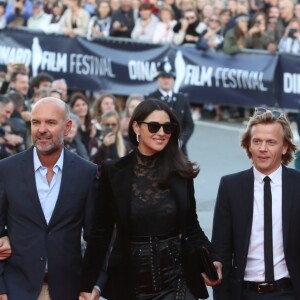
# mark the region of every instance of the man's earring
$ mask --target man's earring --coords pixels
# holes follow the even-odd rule
[[[137,133],[136,136],[137,143],[139,143],[139,135]]]

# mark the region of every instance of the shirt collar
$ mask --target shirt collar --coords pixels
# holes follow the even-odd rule
[[[172,91],[167,92],[160,89],[159,90],[160,92],[164,97],[169,96],[171,99],[172,95]]]
[[[279,168],[272,173],[268,175],[273,183],[277,182],[281,179],[282,169],[282,165],[280,165]],[[253,167],[254,177],[258,182],[262,183],[265,181],[263,181],[266,175],[257,170],[255,167]]]
[[[38,156],[37,151],[35,146],[33,149],[34,171],[35,170],[36,172],[39,168],[44,167],[41,162]],[[57,167],[58,168],[62,171],[63,167],[64,155],[64,149],[62,149],[60,156],[54,166],[53,169]]]

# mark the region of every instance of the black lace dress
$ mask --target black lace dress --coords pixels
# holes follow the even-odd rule
[[[172,195],[170,189],[164,189],[160,188],[157,181],[156,170],[157,156],[144,156],[137,151],[133,182],[133,195],[131,207],[131,230],[132,234],[131,243],[131,247],[134,278],[134,283],[136,299],[140,300],[144,299],[159,300],[195,300],[187,288],[182,273],[180,243],[178,231],[178,225],[177,208],[175,200]]]

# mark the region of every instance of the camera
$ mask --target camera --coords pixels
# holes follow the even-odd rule
[[[105,127],[102,131],[102,138],[103,138],[110,133],[112,133],[112,131],[113,131],[111,127]]]
[[[288,37],[293,38],[295,38],[295,36],[294,36],[297,31],[297,29],[293,28],[291,28],[288,33]]]

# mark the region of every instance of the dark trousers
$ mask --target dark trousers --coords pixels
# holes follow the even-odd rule
[[[296,298],[294,294],[292,289],[283,289],[279,291],[275,292],[260,294],[254,291],[249,290],[247,289],[243,289],[241,300],[296,300]]]

